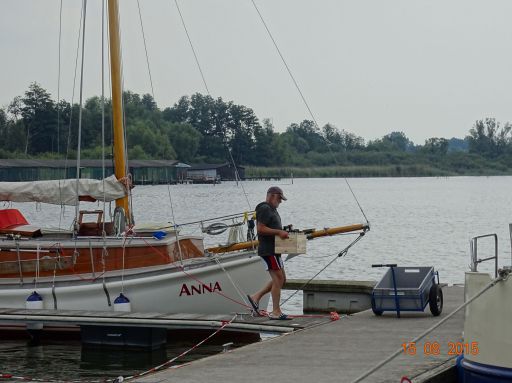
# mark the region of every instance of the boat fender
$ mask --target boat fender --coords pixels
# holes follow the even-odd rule
[[[41,295],[39,295],[35,290],[26,300],[25,305],[26,309],[43,309],[43,299]],[[44,327],[42,323],[27,323],[27,329],[30,330],[40,330]]]
[[[120,293],[120,294],[114,301],[114,311],[123,312],[130,312],[131,310],[131,304],[129,299],[122,293]]]

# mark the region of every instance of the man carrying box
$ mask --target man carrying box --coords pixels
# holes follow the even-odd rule
[[[288,238],[288,232],[283,230],[280,217],[277,210],[281,202],[286,199],[281,188],[274,186],[268,189],[265,202],[262,202],[256,206],[257,233],[259,242],[258,249],[258,254],[265,261],[271,280],[259,291],[252,295],[247,296],[250,303],[256,313],[260,313],[258,304],[262,296],[270,292],[272,297],[273,309],[269,316],[270,319],[286,320],[290,318],[280,310],[280,302],[281,290],[286,280],[283,261],[280,254],[275,254],[275,236],[279,236],[282,240]]]

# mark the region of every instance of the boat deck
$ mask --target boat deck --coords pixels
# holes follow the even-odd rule
[[[232,323],[225,327],[225,331],[250,332],[257,333],[261,332],[278,333],[286,333],[327,323],[331,320],[328,315],[299,317],[289,321],[272,320],[266,317],[253,317],[249,314],[215,315],[189,314],[143,313],[131,312],[115,312],[64,310],[44,310],[12,309],[0,308],[0,324],[4,325],[36,322],[54,326],[70,326],[89,325],[150,327],[165,328],[172,330],[215,330],[231,320],[236,316]]]
[[[282,382],[351,382],[411,340],[452,312],[463,303],[463,287],[444,287],[444,312],[438,317],[433,317],[427,308],[424,313],[417,312],[403,313],[400,319],[390,312],[385,312],[382,317],[376,317],[370,310],[353,315],[316,327],[294,332],[193,362],[178,369],[170,369],[136,379],[137,382],[197,382],[222,383],[235,380],[247,382],[277,381]],[[449,343],[460,344],[463,327],[464,309],[437,329],[416,346],[416,355],[402,354],[367,378],[363,382],[388,382],[399,383],[404,376],[415,382],[427,382],[437,369],[453,366],[455,355],[450,355]],[[425,342],[435,343],[440,346],[438,355],[432,355],[432,348],[424,348]],[[436,382],[450,382],[453,377],[445,376]]]

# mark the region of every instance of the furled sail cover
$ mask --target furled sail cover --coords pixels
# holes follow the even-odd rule
[[[65,179],[63,180],[35,181],[36,182],[0,182],[0,201],[27,202],[38,202],[62,205],[76,205],[76,199],[77,179]],[[113,175],[103,180],[85,179],[79,179],[78,189],[79,199],[82,201],[89,201],[93,202],[99,200],[109,202],[123,197],[127,195],[127,191],[123,183],[119,182],[116,177]]]

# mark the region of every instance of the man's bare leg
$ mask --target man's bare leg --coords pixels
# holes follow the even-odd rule
[[[273,306],[272,314],[278,316],[282,314],[281,307],[280,309],[280,304],[281,290],[285,280],[284,270],[269,270],[272,280],[271,294],[272,298]]]
[[[261,290],[252,295],[251,296],[251,297],[255,303],[259,305],[259,302],[264,295],[270,292],[272,287],[273,282],[272,280],[265,284],[264,286]]]

